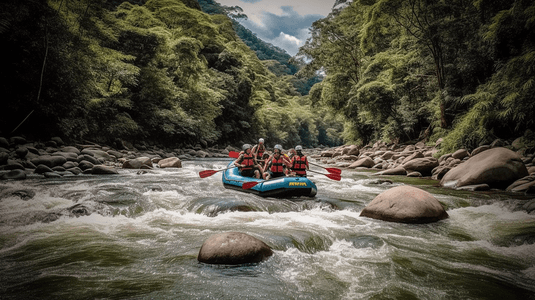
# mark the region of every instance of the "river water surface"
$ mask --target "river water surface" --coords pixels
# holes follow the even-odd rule
[[[518,208],[528,201],[490,194],[450,193],[437,188],[425,187],[445,206],[450,217],[437,223],[421,225],[398,224],[359,217],[360,212],[379,193],[402,183],[382,184],[371,173],[344,171],[340,182],[315,173],[312,178],[318,187],[318,195],[314,198],[282,199],[266,198],[223,188],[220,172],[205,179],[198,178],[199,170],[226,168],[227,160],[184,161],[182,169],[155,169],[141,175],[135,170],[120,170],[120,175],[98,176],[82,175],[57,179],[34,179],[0,182],[0,299],[325,299],[535,299],[535,217]],[[262,240],[274,249],[274,255],[262,264],[235,267],[215,267],[199,263],[196,258],[201,245],[211,235],[229,231],[245,232]]]

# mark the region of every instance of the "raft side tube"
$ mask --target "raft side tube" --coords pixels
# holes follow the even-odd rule
[[[232,168],[227,170],[223,173],[222,180],[225,188],[233,189],[256,194],[265,197],[297,197],[301,196],[314,197],[317,193],[317,188],[314,182],[305,177],[283,177],[267,180],[263,180],[250,177],[244,177],[239,174],[238,168]],[[243,189],[242,186],[245,182],[259,182],[258,184],[249,189]]]

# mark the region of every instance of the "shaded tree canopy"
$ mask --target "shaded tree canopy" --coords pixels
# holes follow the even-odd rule
[[[319,128],[328,128],[330,123],[313,115],[307,96],[303,98],[293,85],[294,79],[286,74],[278,76],[271,71],[280,67],[263,63],[251,49],[237,36],[231,19],[223,14],[210,15],[202,12],[198,2],[190,0],[160,0],[120,2],[100,0],[65,1],[61,0],[39,1],[35,0],[23,1],[8,0],[0,4],[2,19],[0,30],[7,54],[0,62],[2,68],[0,89],[4,100],[0,118],[0,134],[5,135],[22,134],[36,138],[46,138],[55,134],[74,141],[87,139],[99,142],[111,143],[118,138],[128,141],[147,141],[168,146],[237,144],[255,141],[261,135],[271,144],[280,143],[290,147],[306,142],[309,147],[319,144]],[[236,17],[240,10],[236,8],[226,8],[225,13]]]
[[[423,140],[432,142],[444,136],[443,152],[462,147],[473,148],[492,139],[525,136],[533,139],[535,107],[534,95],[535,35],[534,25],[535,5],[533,1],[455,0],[442,1],[420,0],[371,0],[337,1],[341,5],[328,16],[315,22],[311,28],[311,35],[296,57],[260,40],[235,20],[246,17],[240,7],[225,7],[212,0],[89,1],[39,0],[19,1],[7,0],[0,3],[0,33],[6,54],[0,60],[0,88],[4,106],[0,113],[0,135],[22,134],[36,138],[57,135],[73,140],[91,140],[111,143],[117,138],[129,141],[148,141],[175,147],[186,145],[237,145],[264,137],[270,146],[279,143],[286,147],[328,145],[347,143],[367,144],[379,139],[389,142]]]
[[[299,52],[311,61],[300,73],[310,74],[322,69],[326,74],[325,80],[314,87],[311,93],[313,103],[324,104],[341,113],[347,122],[345,139],[365,143],[378,139],[389,141],[422,140],[432,141],[445,136],[444,151],[450,151],[459,147],[473,148],[495,138],[509,138],[529,134],[535,129],[532,116],[535,115],[533,96],[534,20],[535,4],[531,1],[493,1],[367,0],[354,1],[342,9],[334,11],[326,18],[313,23],[311,37]]]

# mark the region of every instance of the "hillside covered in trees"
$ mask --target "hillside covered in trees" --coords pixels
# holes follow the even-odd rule
[[[355,0],[343,9],[335,11],[328,17],[313,23],[312,36],[298,54],[307,56],[311,61],[301,73],[310,73],[322,69],[328,75],[323,82],[315,85],[310,93],[313,105],[326,105],[345,116],[344,140],[365,143],[379,139],[389,142],[412,140],[434,141],[444,136],[443,151],[450,151],[458,147],[474,148],[481,143],[489,142],[496,138],[509,139],[522,136],[533,148],[535,121],[535,1],[455,0],[442,1],[430,0]]]
[[[113,1],[64,1],[60,0],[38,1],[12,1],[1,3],[2,19],[0,30],[7,54],[1,61],[1,90],[4,103],[0,119],[0,130],[3,135],[23,134],[36,138],[57,135],[73,140],[88,140],[111,143],[118,139],[129,141],[147,141],[179,147],[185,145],[227,145],[254,141],[263,136],[271,144],[280,143],[290,147],[299,144],[310,146],[321,144],[334,145],[342,142],[338,133],[341,129],[335,117],[322,108],[311,109],[308,97],[302,97],[293,84],[294,76],[277,76],[268,69],[272,60],[264,62],[237,36],[228,17],[220,14],[209,15],[201,11],[199,3],[194,0],[158,0],[117,3]]]
[[[510,139],[523,136],[526,143],[534,142],[535,88],[535,5],[533,1],[457,0],[374,0],[336,1],[340,8],[313,24],[310,38],[295,58],[290,58],[281,50],[258,39],[234,20],[244,16],[239,7],[225,7],[212,0],[89,1],[38,0],[7,0],[0,4],[0,31],[5,53],[1,59],[0,91],[4,100],[0,114],[0,136],[20,134],[36,138],[59,135],[66,139],[112,143],[116,140],[149,142],[178,147],[186,145],[237,145],[264,137],[269,144],[316,146],[346,143],[366,144],[379,139],[388,142],[424,141],[431,142],[444,137],[443,152],[462,147],[470,148],[497,138]],[[323,74],[325,79],[319,83],[318,74]]]

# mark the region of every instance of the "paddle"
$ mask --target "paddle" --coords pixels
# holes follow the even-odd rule
[[[337,175],[341,174],[342,170],[337,168],[327,168],[317,164],[310,162],[309,163],[315,166],[321,167],[322,168],[329,172],[329,173],[334,174],[339,174]]]
[[[311,170],[307,170],[314,173],[318,173],[319,174],[324,175],[329,178],[333,180],[340,181],[341,179],[341,175],[339,174],[326,174],[319,172]]]
[[[239,152],[234,151],[230,151],[229,153],[229,157],[234,158],[238,158],[240,154],[239,153]]]
[[[208,170],[200,171],[199,174],[200,178],[205,178],[213,175],[218,172],[226,170],[233,168],[237,167],[236,166],[232,166],[234,167],[231,167],[219,170]]]

